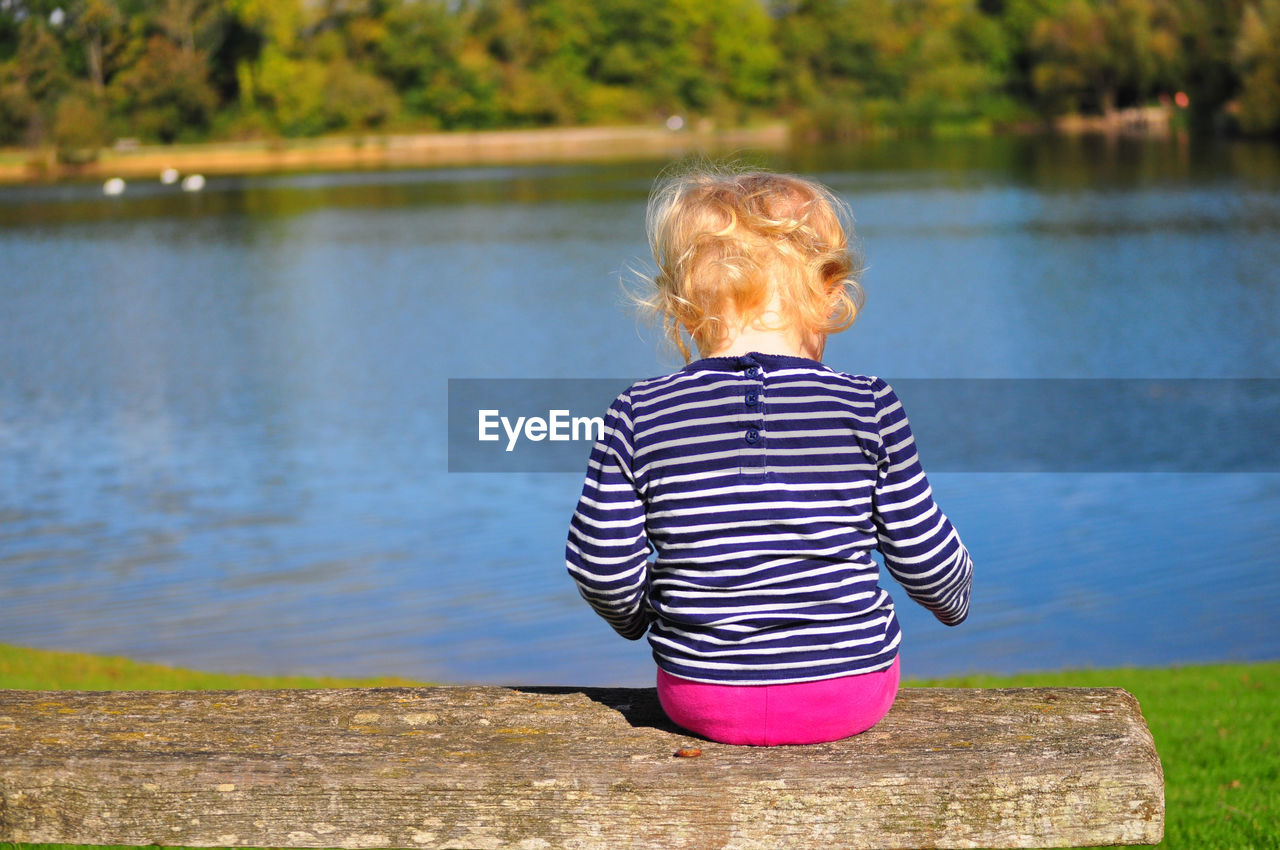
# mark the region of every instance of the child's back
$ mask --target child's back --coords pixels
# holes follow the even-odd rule
[[[934,504],[901,403],[881,379],[840,373],[820,362],[822,344],[842,304],[854,307],[833,324],[847,326],[857,309],[846,240],[828,194],[792,177],[754,175],[697,175],[667,184],[651,204],[651,230],[660,267],[657,286],[672,329],[688,329],[701,350],[713,353],[672,374],[635,383],[609,406],[604,438],[595,444],[566,549],[567,565],[585,599],[623,635],[635,639],[647,633],[660,671],[659,691],[673,720],[713,738],[745,743],[783,743],[827,740],[867,728],[887,710],[897,683],[898,623],[870,552],[878,547],[892,576],[944,623],[959,624],[967,615],[972,563],[950,522]],[[774,714],[785,703],[806,734],[738,732],[765,723],[734,708],[727,732],[722,719],[702,722],[724,706],[765,696],[772,687]],[[827,728],[804,714],[821,702],[855,703],[875,683],[874,717],[840,718]],[[779,316],[778,327],[761,326],[760,313]]]

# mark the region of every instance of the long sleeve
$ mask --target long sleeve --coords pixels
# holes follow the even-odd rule
[[[934,613],[938,620],[947,625],[959,625],[968,615],[973,568],[970,556],[951,523],[933,501],[931,489],[918,458],[913,436],[903,407],[891,387],[881,379],[876,379],[874,386],[882,453],[878,461],[878,475],[873,498],[878,544],[888,570],[913,599]]]
[[[643,637],[653,616],[647,600],[648,574],[648,556],[652,549],[645,532],[645,509],[632,472],[633,444],[633,423],[630,397],[625,393],[613,401],[606,414],[604,433],[592,448],[581,497],[571,520],[566,548],[566,565],[582,596],[620,635],[633,640]]]

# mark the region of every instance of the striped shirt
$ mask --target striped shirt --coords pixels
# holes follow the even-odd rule
[[[967,617],[973,562],[949,520],[935,504],[901,403],[885,380],[836,372],[816,359],[754,352],[744,355],[700,359],[669,375],[638,381],[615,399],[606,413],[604,435],[593,445],[581,497],[570,523],[566,552],[567,568],[584,599],[625,638],[648,637],[657,664],[668,673],[696,681],[721,684],[795,683],[886,669],[896,656],[901,634],[890,595],[879,585],[879,570],[870,553],[878,547],[887,569],[909,595],[949,626]]]

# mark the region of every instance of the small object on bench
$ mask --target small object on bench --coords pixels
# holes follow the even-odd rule
[[[1159,842],[1163,835],[1164,799],[1161,764],[1135,698],[1119,688],[903,689],[888,716],[871,731],[840,742],[801,747],[751,748],[705,742],[669,724],[652,689],[442,687],[265,691],[139,692],[0,692],[0,842],[374,848],[591,848],[1036,847]],[[674,750],[701,749],[699,758],[672,758]]]

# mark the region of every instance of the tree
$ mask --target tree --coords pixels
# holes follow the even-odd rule
[[[763,106],[775,102],[778,96],[777,78],[781,68],[781,55],[774,42],[774,23],[757,0],[726,0],[709,5],[710,16],[705,25],[709,43],[705,58],[717,83],[718,96],[732,102],[754,106]]]
[[[36,102],[31,98],[14,62],[10,61],[0,64],[0,145],[8,145],[19,144],[25,140],[37,112]]]
[[[1056,110],[1064,108],[1087,109],[1108,113],[1120,105],[1139,103],[1157,90],[1172,87],[1179,76],[1180,39],[1177,9],[1169,0],[1071,0],[1054,16],[1038,21],[1031,33],[1031,47],[1037,58],[1032,78],[1037,92]]]
[[[76,40],[81,42],[84,48],[89,81],[95,95],[101,95],[105,87],[104,55],[105,43],[121,26],[122,16],[113,0],[79,0],[72,4],[70,15],[71,31]]]
[[[1234,52],[1235,65],[1241,80],[1238,117],[1242,130],[1251,133],[1280,134],[1280,39],[1276,38],[1280,30],[1280,0],[1260,0],[1248,4],[1244,10]]]
[[[825,98],[856,102],[900,100],[905,88],[905,75],[902,60],[909,46],[909,38],[900,26],[891,0],[801,0],[778,23],[778,35],[784,66],[789,69],[791,99],[798,104],[812,104]]]
[[[222,4],[214,0],[162,0],[154,16],[154,24],[187,54],[193,56],[199,49],[210,55],[217,47],[227,22],[227,16]]]
[[[1032,47],[1032,36],[1039,20],[1056,17],[1067,0],[1003,0],[998,15],[1010,52],[1006,87],[1011,96],[1026,104],[1035,103],[1037,91],[1032,78],[1036,57]],[[1196,4],[1202,0],[1188,0]]]
[[[217,95],[208,81],[208,66],[203,51],[189,52],[168,38],[157,33],[148,40],[145,51],[135,64],[118,72],[108,91],[117,113],[124,117],[132,133],[154,140],[172,142],[182,137],[197,137],[207,129],[218,104]]]
[[[55,106],[70,89],[72,80],[66,69],[62,45],[41,17],[27,16],[19,23],[13,57],[0,66],[0,139],[7,141],[24,140],[35,145],[44,144],[53,120]]]
[[[272,118],[277,129],[285,135],[313,135],[343,129],[368,129],[384,123],[397,111],[398,103],[394,90],[386,81],[355,67],[343,57],[330,57],[327,61],[314,57],[291,57],[272,47],[267,47],[256,71],[255,92],[258,102]]]
[[[944,122],[964,122],[994,110],[1009,62],[1009,53],[1000,24],[982,13],[971,0],[928,0],[918,11],[899,25],[909,36],[903,62],[905,85],[904,97],[905,117],[916,128],[927,129]]]
[[[299,0],[223,0],[228,16],[225,49],[218,51],[217,58],[219,65],[234,78],[234,84],[224,83],[235,90],[242,112],[253,113],[259,106],[258,89],[264,58],[271,50],[285,56],[295,46],[302,24],[302,11]]]
[[[96,159],[100,148],[111,141],[106,112],[102,99],[91,90],[87,92],[74,91],[62,97],[55,108],[51,135],[60,160],[71,163],[81,163]]]
[[[383,17],[383,37],[370,44],[372,69],[394,86],[411,114],[428,118],[438,126],[450,129],[488,127],[499,124],[498,92],[501,84],[498,64],[477,39],[468,37],[469,15],[465,12],[451,12],[442,0],[414,0],[390,4]]]
[[[1175,87],[1189,95],[1190,120],[1194,130],[1205,131],[1211,129],[1223,108],[1238,93],[1240,82],[1233,58],[1240,24],[1244,14],[1244,0],[1218,0],[1214,2],[1199,0],[1177,0],[1178,11],[1181,22],[1180,31],[1181,70]]]

